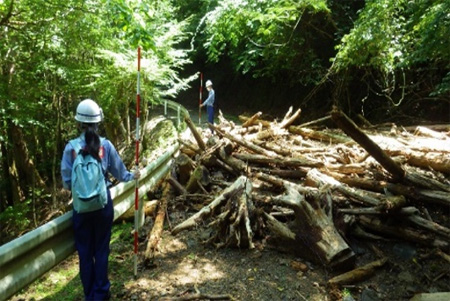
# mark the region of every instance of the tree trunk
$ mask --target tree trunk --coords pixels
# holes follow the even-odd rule
[[[140,203],[143,203],[143,212],[144,216],[152,216],[155,212],[159,202],[158,200],[146,201],[141,201],[140,199]],[[119,217],[118,216],[117,221],[133,221],[135,213],[135,209],[133,205],[125,212]]]
[[[20,128],[11,122],[9,122],[9,135],[13,144],[13,146],[10,151],[11,157],[14,163],[9,166],[15,166],[16,174],[13,174],[10,176],[17,177],[16,180],[19,186],[20,194],[23,196],[27,195],[29,187],[32,187],[33,183],[33,176],[37,187],[45,188],[46,186],[39,173],[35,167],[34,163],[29,156],[28,150],[24,140],[23,134]]]
[[[178,225],[172,230],[172,234],[175,235],[180,232],[184,230],[189,229],[199,224],[203,220],[207,217],[211,215],[215,210],[228,200],[229,196],[237,191],[237,190],[244,189],[245,185],[248,180],[245,176],[241,176],[229,187],[226,189],[208,205],[204,207],[198,212],[185,221]]]
[[[339,176],[338,174],[332,173],[333,177],[338,179],[340,182],[345,183],[350,186],[381,193],[388,191],[394,194],[401,195],[406,197],[411,200],[438,204],[446,206],[450,206],[450,193],[443,191],[422,189],[411,186],[407,186],[402,184],[395,184],[383,181],[379,181],[366,179],[356,178],[345,176]]]
[[[163,191],[163,195],[160,203],[152,230],[148,237],[148,240],[146,248],[145,255],[144,253],[145,263],[150,261],[155,257],[155,253],[158,249],[158,247],[163,230],[164,221],[169,199],[173,198],[172,190],[170,184],[166,182]]]
[[[328,285],[341,285],[352,284],[362,280],[364,280],[373,275],[377,269],[383,266],[387,262],[387,258],[383,258],[360,267],[340,275],[334,277],[328,281]]]
[[[268,157],[276,158],[278,155],[275,153],[267,150],[252,143],[248,142],[248,141],[224,132],[212,125],[210,126],[222,136],[227,138],[232,141],[233,141],[246,148],[258,154],[264,155]]]
[[[233,156],[245,162],[268,165],[275,165],[281,167],[292,167],[296,168],[303,167],[321,167],[324,165],[323,162],[316,160],[309,159],[305,157],[283,158],[273,158],[262,155],[253,154],[245,153],[237,153]]]
[[[58,192],[57,184],[60,181],[57,181],[57,169],[59,161],[61,157],[61,153],[59,147],[61,144],[61,100],[62,96],[56,95],[54,90],[53,104],[55,111],[56,117],[54,146],[53,149],[52,172],[52,184],[53,182],[52,191],[53,191],[52,196],[52,204],[53,209],[57,208],[57,190]]]
[[[321,131],[317,131],[297,126],[291,126],[290,125],[289,130],[291,133],[301,135],[302,137],[315,139],[316,140],[322,141],[326,143],[346,143],[352,140],[347,137],[342,135],[334,134],[329,132]]]
[[[175,160],[175,163],[178,169],[178,182],[183,185],[185,185],[189,179],[191,173],[194,168],[194,164],[192,160],[185,154],[181,153]]]
[[[298,191],[302,190],[299,185],[279,179],[286,191],[285,194],[273,198],[273,201],[281,205],[291,207],[295,213],[297,226],[296,235],[297,240],[303,242],[303,246],[298,246],[298,248],[304,248],[305,246],[310,249],[310,253],[316,256],[311,259],[331,267],[338,268],[353,261],[355,255],[340,235],[334,225],[331,213],[331,197],[327,194],[317,194],[314,196],[308,196],[308,202],[305,197]],[[321,204],[324,200],[328,208],[326,213]],[[257,176],[261,179],[268,179],[265,177]]]
[[[256,113],[245,121],[245,122],[242,123],[242,127],[245,127],[243,128],[249,127],[255,124],[257,119],[262,115],[262,112],[258,112]]]
[[[186,115],[184,119],[185,121],[192,133],[197,143],[201,150],[205,150],[206,148],[206,146],[201,136],[197,130],[191,119],[187,116]]]
[[[430,235],[424,234],[410,228],[397,224],[389,225],[385,222],[375,217],[360,216],[358,220],[361,225],[365,228],[369,229],[373,231],[386,234],[406,240],[422,244],[423,245],[429,247],[431,246],[444,249],[449,247],[449,242],[435,238],[434,235]]]
[[[375,143],[363,132],[359,129],[355,123],[347,117],[344,113],[340,111],[336,108],[334,108],[331,115],[333,120],[345,133],[351,137],[358,143],[370,154],[389,172],[393,175],[393,177],[399,180],[403,179],[405,175],[405,171],[395,162]]]
[[[289,127],[300,115],[301,111],[301,109],[298,109],[295,113],[291,115],[292,108],[291,106],[288,112],[283,119],[279,126],[281,129]]]
[[[189,179],[186,185],[186,190],[190,193],[196,192],[197,190],[202,188],[210,183],[210,177],[208,169],[203,166],[204,165],[199,165],[191,174]]]
[[[3,180],[0,187],[0,213],[4,211],[8,206],[13,206],[15,200],[19,200],[18,190],[11,189],[13,188],[12,182],[11,184],[12,179],[9,173],[9,168],[6,168],[9,166],[8,161],[8,154],[7,149],[4,143],[0,142],[1,162],[1,166],[0,170],[3,172],[2,177]]]
[[[170,176],[167,180],[177,192],[178,195],[184,195],[188,194],[188,192],[174,177]]]

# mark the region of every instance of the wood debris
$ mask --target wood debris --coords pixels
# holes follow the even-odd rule
[[[437,131],[429,127],[403,128],[392,125],[388,130],[372,127],[362,129],[340,110],[335,107],[329,116],[299,126],[293,125],[300,116],[300,110],[290,110],[280,122],[261,120],[261,111],[250,117],[240,116],[241,127],[227,120],[220,113],[218,125],[209,124],[210,129],[202,131],[186,118],[193,139],[180,141],[181,154],[168,182],[174,189],[177,201],[201,203],[201,207],[187,219],[172,228],[172,235],[197,227],[211,228],[211,236],[204,242],[218,247],[253,248],[263,240],[331,268],[353,268],[356,255],[347,242],[350,236],[372,239],[393,239],[404,240],[437,249],[443,258],[448,258],[450,235],[448,220],[438,221],[428,214],[427,207],[440,208],[448,212],[450,205],[450,126],[442,127]],[[381,258],[372,265],[359,268],[330,281],[334,283],[348,283],[372,273],[374,268],[383,266],[386,260]],[[338,127],[317,129],[311,126],[332,121]],[[209,135],[211,129],[216,135]]]

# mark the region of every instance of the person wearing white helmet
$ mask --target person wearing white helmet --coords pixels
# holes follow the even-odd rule
[[[215,92],[213,89],[213,85],[211,81],[212,80],[207,80],[205,84],[206,87],[209,92],[207,99],[201,104],[201,107],[207,106],[208,122],[209,123],[214,124],[214,108],[215,96]],[[214,133],[212,129],[212,133]]]
[[[108,188],[107,195],[108,201],[106,206],[102,209],[85,213],[79,213],[73,209],[73,224],[75,244],[79,257],[80,276],[83,286],[85,300],[108,300],[110,296],[110,282],[108,278],[108,258],[110,250],[110,244],[111,232],[114,214],[112,199]],[[61,163],[61,172],[64,188],[71,190],[72,167],[77,155],[74,150],[73,145],[80,145],[83,152],[88,153],[100,162],[105,175],[106,183],[108,187],[112,185],[108,178],[108,172],[120,181],[125,182],[140,178],[139,169],[133,173],[127,170],[116,149],[110,141],[98,135],[98,125],[103,119],[103,112],[96,102],[90,99],[85,99],[78,104],[75,118],[80,124],[82,133],[79,137],[70,141],[65,147]]]

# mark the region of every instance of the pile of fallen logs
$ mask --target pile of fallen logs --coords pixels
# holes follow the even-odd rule
[[[385,237],[409,241],[440,250],[444,257],[449,258],[450,222],[448,215],[431,216],[429,207],[448,213],[450,208],[450,126],[404,128],[392,125],[388,128],[360,128],[340,110],[334,108],[330,115],[316,121],[301,125],[292,125],[300,117],[300,111],[289,111],[281,122],[261,120],[261,112],[249,117],[242,117],[240,126],[227,120],[220,114],[218,124],[201,131],[186,117],[190,135],[179,139],[182,148],[164,190],[171,191],[171,202],[183,202],[199,209],[187,219],[171,229],[173,235],[195,227],[208,227],[212,232],[205,242],[220,247],[254,248],[266,239],[279,247],[290,250],[328,267],[350,267],[355,260],[355,254],[347,242],[350,236],[378,239]],[[331,119],[337,128],[314,130],[313,126]],[[153,252],[147,251],[146,258],[150,257]],[[386,261],[381,258],[375,266]]]

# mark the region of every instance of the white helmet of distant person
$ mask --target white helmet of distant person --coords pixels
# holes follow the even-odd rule
[[[213,85],[211,81],[209,80],[207,80],[205,84],[206,87],[209,87]]]
[[[91,99],[85,99],[79,103],[77,107],[75,119],[80,122],[83,123],[98,123],[102,121],[103,119],[103,113],[101,108],[100,108],[96,102]]]

